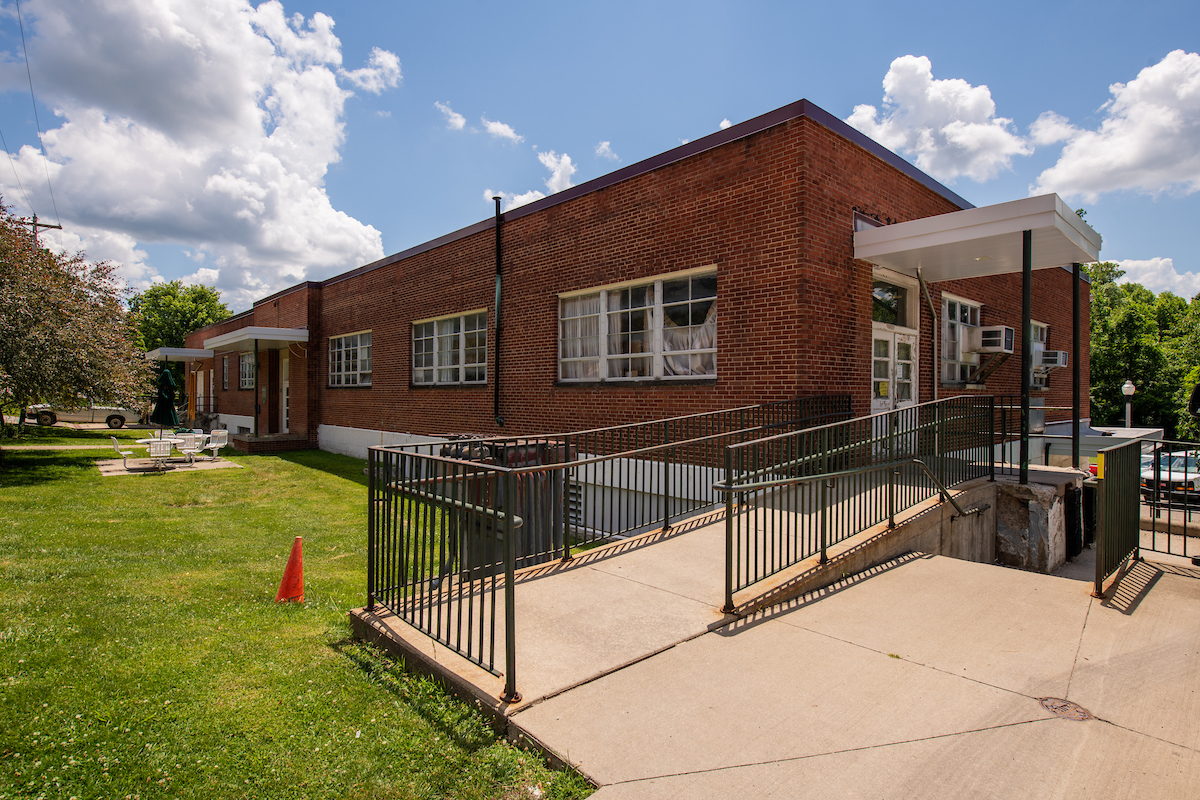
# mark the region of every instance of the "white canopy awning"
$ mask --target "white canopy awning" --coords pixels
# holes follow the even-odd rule
[[[209,349],[184,348],[160,347],[145,353],[147,359],[153,361],[178,361],[201,360],[213,357],[213,351]]]
[[[257,339],[257,348],[261,350],[283,349],[294,343],[308,341],[308,330],[300,328],[252,327],[240,329],[205,340],[204,345],[214,351],[253,350]]]
[[[869,229],[854,233],[855,258],[914,277],[919,267],[925,280],[932,282],[1022,271],[1023,231],[1032,230],[1032,269],[1039,269],[1098,261],[1102,238],[1055,194],[1050,194]]]

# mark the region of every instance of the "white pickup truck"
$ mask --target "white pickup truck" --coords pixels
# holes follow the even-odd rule
[[[138,411],[124,408],[95,405],[89,401],[75,409],[66,409],[43,404],[30,407],[25,414],[28,421],[35,421],[38,425],[49,426],[59,422],[85,423],[104,422],[112,429],[118,429],[130,422],[139,423],[145,414]]]

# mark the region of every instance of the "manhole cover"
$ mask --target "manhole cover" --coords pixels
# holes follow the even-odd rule
[[[1093,718],[1091,714],[1084,708],[1072,702],[1063,699],[1047,697],[1039,700],[1042,707],[1059,717],[1079,721],[1085,721]]]

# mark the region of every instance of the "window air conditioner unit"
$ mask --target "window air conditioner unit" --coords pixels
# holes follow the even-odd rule
[[[1015,330],[1009,326],[964,327],[962,329],[964,333],[964,350],[968,352],[985,353],[1002,353],[1013,354]]]
[[[1046,350],[1040,354],[1040,360],[1039,364],[1043,369],[1064,368],[1068,366],[1068,351]]]

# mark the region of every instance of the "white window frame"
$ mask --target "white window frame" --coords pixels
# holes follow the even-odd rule
[[[905,290],[905,316],[907,322],[919,322],[920,318],[919,292],[920,288],[919,282],[901,274],[884,268],[874,268],[872,278],[872,297],[874,293],[874,284],[878,282],[889,283]],[[888,330],[903,332],[919,332],[917,325],[902,326],[897,324],[880,322],[876,321],[872,318],[873,325],[882,327]]]
[[[239,354],[239,389],[254,389],[256,386],[256,378],[254,366],[255,357],[253,352],[243,352]]]
[[[717,376],[717,352],[716,324],[720,293],[719,286],[711,300],[711,346],[695,347],[671,350],[664,347],[664,307],[707,301],[706,296],[673,303],[664,303],[663,282],[717,276],[717,266],[709,265],[645,278],[559,294],[558,371],[559,381],[569,383],[593,383],[641,380],[715,380]],[[618,334],[621,315],[643,310],[649,314],[649,323],[644,332],[649,335],[649,348],[638,352],[609,352],[610,332]],[[592,340],[593,355],[566,356],[564,352],[564,322],[585,317],[597,317],[596,336],[582,335],[570,339]],[[623,309],[610,309],[610,294],[649,288],[653,300],[646,305]],[[564,317],[565,303],[586,297],[598,298],[598,313]],[[668,374],[668,359],[686,358],[688,370],[696,362],[711,361],[711,372]],[[563,364],[572,362],[589,366],[594,362],[594,374],[589,370],[581,376],[566,376]],[[626,375],[609,375],[623,360],[631,368]],[[634,374],[633,364],[635,360],[648,367],[647,374]],[[709,325],[707,318],[702,325]]]
[[[975,353],[964,352],[962,327],[979,327],[982,316],[983,304],[975,301],[943,292],[941,315],[942,370],[941,381],[944,385],[961,385],[967,383],[970,372],[978,366],[979,356]],[[956,319],[950,320],[950,311],[953,306]],[[965,316],[963,310],[964,305],[967,309]]]
[[[1048,371],[1037,366],[1040,362],[1042,352],[1047,348],[1049,325],[1031,319],[1030,323],[1031,333],[1031,349],[1035,366],[1032,367],[1030,386],[1034,389],[1048,389]]]
[[[229,358],[227,355],[222,357],[222,390],[227,392],[229,383],[228,377],[229,369]]]
[[[329,387],[350,386],[372,386],[372,330],[365,330],[329,338],[329,360],[328,383]]]
[[[488,352],[488,330],[487,309],[483,308],[463,313],[412,321],[412,384],[417,385],[486,385],[488,378],[487,358]],[[452,329],[457,322],[457,330]]]

